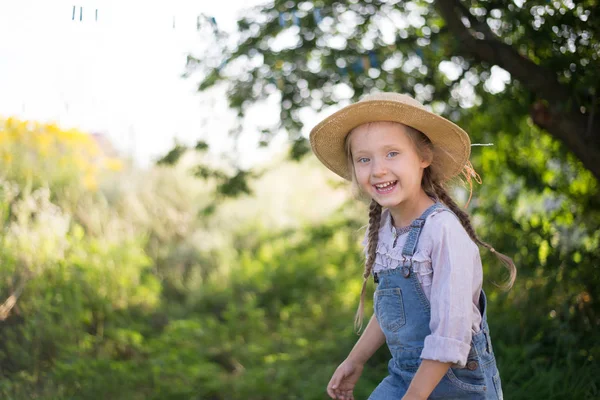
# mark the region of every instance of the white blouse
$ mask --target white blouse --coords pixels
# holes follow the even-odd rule
[[[480,330],[481,316],[478,306],[483,277],[482,266],[478,247],[470,238],[456,216],[451,212],[441,209],[433,212],[427,219],[423,227],[413,258],[413,268],[431,306],[430,333],[425,339],[421,358],[453,363],[461,366],[465,366],[470,347],[472,335]],[[402,250],[408,236],[407,232],[400,234],[397,239],[389,210],[385,209],[382,214],[374,267],[374,272],[397,268],[403,259]],[[366,252],[367,235],[363,243]]]

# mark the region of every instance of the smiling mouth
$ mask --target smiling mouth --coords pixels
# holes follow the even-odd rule
[[[396,186],[398,181],[394,181],[390,181],[373,185],[377,193],[383,194],[391,192]]]

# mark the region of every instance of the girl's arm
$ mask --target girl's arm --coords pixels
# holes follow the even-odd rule
[[[365,364],[370,357],[385,343],[385,337],[379,325],[375,315],[373,315],[370,320],[365,330],[351,351],[347,358],[359,364]]]
[[[374,315],[370,320],[365,330],[346,359],[338,367],[334,373],[327,387],[327,392],[332,399],[354,399],[353,394],[353,390],[362,373],[363,367],[366,362],[385,341],[385,337]]]
[[[474,302],[478,300],[482,279],[482,269],[477,246],[473,243],[457,218],[452,213],[442,212],[431,217],[438,222],[437,229],[432,229],[433,225],[425,225],[423,237],[432,241],[431,250],[431,258],[433,270],[430,303],[431,307],[430,334],[425,338],[423,351],[421,355],[422,362],[403,400],[427,399],[453,363],[465,365],[471,346]]]
[[[407,392],[402,400],[423,400],[427,399],[451,366],[451,363],[444,363],[437,361],[424,359],[418,369],[416,374],[411,383]]]

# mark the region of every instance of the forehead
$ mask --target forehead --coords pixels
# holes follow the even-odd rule
[[[402,124],[391,122],[373,122],[371,123],[363,124],[352,130],[350,138],[350,146],[352,150],[356,151],[366,147],[368,148],[380,146],[393,145],[405,145],[410,144],[410,139],[406,132],[406,127]]]

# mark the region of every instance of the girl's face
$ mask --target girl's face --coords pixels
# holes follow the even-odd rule
[[[423,171],[431,163],[420,157],[413,142],[406,132],[406,127],[402,124],[386,122],[377,122],[362,125],[354,129],[350,138],[350,148],[357,182],[361,189],[382,206],[388,208],[394,208],[406,204],[418,198],[422,191],[421,182]]]

